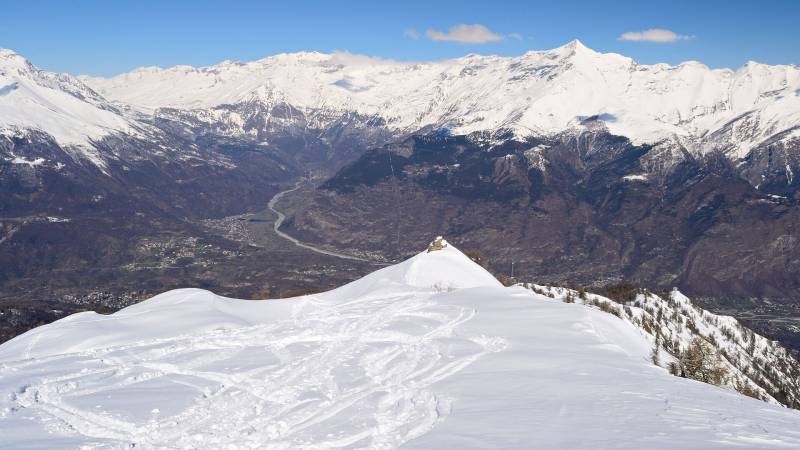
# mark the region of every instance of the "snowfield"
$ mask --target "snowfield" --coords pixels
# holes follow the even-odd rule
[[[165,448],[501,448],[800,448],[800,413],[695,381],[675,377],[648,361],[652,342],[627,321],[584,305],[563,303],[520,287],[506,288],[451,245],[440,252],[423,253],[328,293],[283,300],[251,301],[223,298],[197,288],[171,291],[107,316],[84,312],[33,330],[0,346],[0,448]]]
[[[75,78],[65,74],[56,74],[40,70],[31,64],[21,56],[12,51],[0,48],[0,136],[20,134],[24,129],[37,129],[48,133],[62,146],[92,147],[94,141],[115,132],[137,134],[136,128],[132,121],[115,112],[105,100]]]

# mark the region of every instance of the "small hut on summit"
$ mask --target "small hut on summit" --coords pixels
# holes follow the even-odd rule
[[[447,243],[444,240],[442,236],[437,236],[429,245],[427,251],[429,253],[433,251],[436,251],[441,250],[446,247],[447,247]]]

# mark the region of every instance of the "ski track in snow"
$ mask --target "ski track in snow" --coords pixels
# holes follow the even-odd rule
[[[223,298],[197,288],[171,291],[107,316],[84,312],[30,331],[0,346],[0,448],[189,448],[261,449],[406,448],[654,448],[800,448],[800,414],[726,390],[673,376],[648,361],[653,343],[630,323],[601,311],[543,296],[521,288],[507,288],[451,245],[439,251],[422,253],[330,292],[291,299],[258,302]]]
[[[52,433],[80,435],[97,440],[99,446],[153,446],[175,448],[211,447],[223,443],[246,448],[269,448],[367,446],[374,448],[393,448],[428,431],[448,413],[448,399],[437,398],[428,386],[454,374],[488,352],[497,350],[497,338],[457,336],[453,329],[474,317],[474,309],[433,303],[428,296],[413,293],[376,299],[368,297],[333,306],[310,296],[298,301],[292,318],[270,324],[212,331],[166,339],[145,340],[128,345],[1,364],[4,373],[22,371],[33,376],[11,396],[12,408],[32,414]],[[159,402],[152,389],[168,391],[170,402]],[[230,364],[233,358],[253,364],[236,368]],[[52,366],[71,368],[53,376]],[[136,399],[136,392],[146,394]]]

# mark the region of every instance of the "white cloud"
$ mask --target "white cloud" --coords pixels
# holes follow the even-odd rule
[[[404,36],[408,38],[413,39],[415,40],[419,38],[419,34],[416,29],[408,29],[404,32]]]
[[[447,41],[463,43],[483,43],[500,41],[506,38],[505,36],[493,32],[483,25],[475,24],[460,24],[450,28],[447,32],[430,29],[425,33],[428,38],[434,41]]]
[[[331,65],[344,65],[348,66],[363,65],[392,64],[396,64],[396,61],[379,57],[351,53],[347,51],[336,50],[332,53],[331,57],[327,63]]]
[[[518,40],[520,41],[524,39],[522,35],[519,33],[512,33],[507,36],[510,39]]]
[[[691,38],[691,36],[677,34],[673,31],[666,29],[654,28],[641,31],[636,31],[626,32],[619,36],[618,40],[624,41],[643,42],[657,42],[661,43],[676,42],[682,40],[686,40]]]

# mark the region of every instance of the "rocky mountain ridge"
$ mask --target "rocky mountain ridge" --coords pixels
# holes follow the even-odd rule
[[[254,132],[248,122],[250,115],[231,110],[232,105],[256,104],[265,110],[264,117],[275,107],[293,108],[298,116],[318,126],[354,113],[398,136],[441,130],[453,135],[508,132],[515,138],[544,137],[592,125],[604,127],[609,133],[626,137],[636,144],[658,144],[683,149],[696,156],[720,151],[737,164],[754,155],[760,147],[771,146],[773,162],[796,173],[796,152],[800,111],[800,68],[793,66],[772,66],[751,62],[736,70],[712,69],[692,60],[673,67],[666,64],[644,65],[622,55],[595,52],[576,40],[556,49],[530,52],[518,57],[468,55],[462,58],[437,62],[407,63],[347,54],[298,53],[277,55],[249,63],[226,62],[210,67],[143,68],[107,79],[83,77],[83,81],[110,99],[156,115],[160,108],[175,108],[214,116],[208,122],[223,121],[241,133]],[[792,147],[788,153],[779,150],[782,160],[776,162],[775,147]]]

